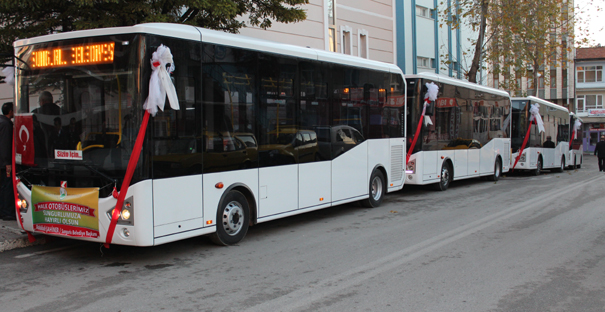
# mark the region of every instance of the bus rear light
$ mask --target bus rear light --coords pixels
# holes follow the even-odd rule
[[[224,185],[222,182],[218,182],[220,183],[215,184],[215,188],[220,189],[221,189],[225,186]]]
[[[28,204],[26,200],[24,199],[19,195],[18,197],[19,197],[17,201],[15,203],[17,208],[18,207],[20,211],[24,213],[28,211]]]

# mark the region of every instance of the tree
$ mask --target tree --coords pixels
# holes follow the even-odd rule
[[[241,28],[246,26],[245,18],[250,25],[265,29],[271,26],[273,21],[285,23],[298,22],[306,19],[306,13],[299,5],[307,4],[309,0],[0,0],[0,53],[13,53],[12,44],[16,39],[25,38],[60,32],[105,27],[126,26],[148,22],[159,22],[182,23],[235,33]]]
[[[496,75],[502,74],[505,79],[500,83],[500,87],[513,91],[521,89],[519,82],[523,76],[527,78],[532,82],[540,83],[544,78],[544,83],[548,83],[548,76],[543,73],[545,64],[560,66],[569,62],[571,49],[575,39],[574,32],[575,15],[566,0],[546,0],[536,1],[514,0],[460,0],[454,5],[447,6],[442,15],[443,19],[442,25],[448,25],[454,29],[463,26],[467,27],[477,34],[477,38],[468,38],[473,47],[473,60],[465,73],[469,81],[476,82],[476,74],[482,67],[482,61],[493,65],[492,73]],[[459,17],[455,19],[447,18],[453,14]],[[471,54],[470,48],[465,54]]]

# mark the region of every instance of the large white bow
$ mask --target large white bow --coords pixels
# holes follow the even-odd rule
[[[530,110],[531,115],[529,119],[530,123],[531,122],[535,119],[536,119],[536,123],[538,126],[539,132],[545,132],[543,121],[539,113],[539,104],[535,103],[536,104],[532,104]]]
[[[582,124],[580,120],[576,119],[573,127],[573,131],[574,137],[571,139],[574,140],[577,138],[579,129],[580,129],[581,125]]]
[[[424,103],[422,115],[424,116],[426,109],[430,102],[434,101],[437,99],[439,87],[435,84],[432,82],[425,84],[427,88],[427,92],[425,96],[425,101]],[[429,118],[424,117],[424,122],[425,126],[433,125],[433,124],[430,118]]]
[[[14,85],[14,67],[10,66],[11,67],[5,67],[2,71],[2,75],[5,76],[5,82],[9,85]]]
[[[179,103],[175,88],[166,69],[166,64],[170,64],[170,72],[174,71],[175,67],[172,54],[169,48],[161,44],[153,54],[151,59],[152,71],[149,86],[149,95],[145,102],[144,107],[152,116],[156,115],[158,108],[163,111],[166,97],[167,95],[172,109],[179,110]]]

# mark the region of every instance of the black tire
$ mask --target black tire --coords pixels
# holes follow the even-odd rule
[[[536,165],[536,169],[535,169],[531,171],[532,175],[537,176],[541,173],[542,167],[542,160],[541,156],[539,156]]]
[[[494,165],[494,171],[493,175],[488,176],[487,179],[490,181],[498,181],[501,175],[502,169],[501,162],[500,158],[497,158]]]
[[[578,168],[577,165],[576,160],[577,162],[577,158],[574,156],[574,162],[572,166],[572,167],[574,170]]]
[[[581,163],[577,164],[577,169],[580,169],[582,164],[583,159],[581,156],[580,162]]]
[[[554,171],[559,172],[564,172],[566,166],[565,165],[565,157],[562,157],[561,160],[561,164],[559,168],[555,169],[554,170]]]
[[[236,244],[244,238],[248,230],[250,217],[248,201],[244,195],[238,191],[232,190],[227,193],[219,205],[216,218],[216,232],[210,235],[211,240],[216,244],[224,246]]]
[[[440,182],[434,184],[435,190],[440,191],[446,191],[449,186],[451,181],[452,181],[452,172],[450,166],[448,162],[444,162],[441,169],[440,176]]]
[[[369,187],[369,198],[362,201],[362,205],[367,208],[374,208],[380,206],[382,202],[387,190],[387,186],[384,175],[381,170],[375,169],[372,174],[370,178]]]

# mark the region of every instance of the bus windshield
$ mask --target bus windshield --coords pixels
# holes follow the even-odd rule
[[[19,176],[25,183],[52,186],[59,186],[60,181],[67,181],[69,187],[100,187],[103,194],[112,190],[118,179],[123,178],[135,139],[141,114],[138,96],[140,69],[140,61],[137,57],[139,35],[118,35],[117,36],[76,39],[24,46],[19,49],[18,56],[23,62],[18,74],[15,116],[16,163]]]

